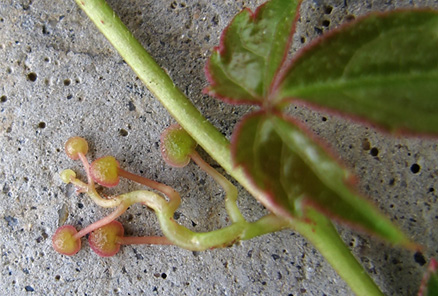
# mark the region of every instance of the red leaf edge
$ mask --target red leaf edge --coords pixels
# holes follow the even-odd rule
[[[215,87],[217,84],[210,71],[211,63],[209,58],[204,68],[205,77],[210,85],[203,89],[202,93],[216,98],[226,103],[236,105],[252,105],[263,106],[263,97],[262,101],[256,102],[249,100],[235,100],[231,98],[213,94],[209,91],[210,87]],[[284,72],[287,68],[284,67],[288,55],[288,51],[291,46],[296,29],[298,20],[300,16],[300,9],[302,1],[301,0],[298,4],[294,21],[293,21],[290,33],[284,50],[283,55],[282,61],[275,74],[271,83],[270,92],[276,88],[275,86],[279,84],[281,79],[277,79],[283,77],[283,75],[279,75]],[[219,45],[213,48],[212,52],[218,52],[221,56],[225,54],[225,41],[227,32],[231,24],[237,16],[236,14],[232,20],[226,27],[222,32],[220,38]],[[268,2],[266,2],[259,6],[258,6],[254,12],[250,8],[245,8],[237,14],[240,14],[246,11],[249,13],[250,18],[254,21],[257,17],[262,9]]]
[[[328,31],[312,40],[298,51],[292,58],[286,68],[287,71],[290,71],[294,66],[296,61],[309,51],[314,47],[338,34],[340,32],[349,27],[353,26],[358,23],[368,18],[373,16],[380,17],[387,17],[394,13],[403,12],[410,12],[414,11],[421,12],[437,12],[436,10],[429,8],[401,8],[388,11],[380,12],[382,11],[373,12],[363,15],[351,21],[340,24],[339,26]],[[280,77],[280,82],[284,81],[285,76]],[[287,73],[282,73],[284,75]]]
[[[431,274],[434,273],[438,271],[438,262],[433,257],[430,262],[427,270],[421,282],[420,288],[418,293],[417,296],[422,296],[426,295],[424,293],[427,286],[427,281],[428,283]]]
[[[292,117],[290,117],[282,113],[276,113],[276,115],[296,126],[302,131],[314,142],[326,152],[341,168],[349,171],[351,175],[346,179],[343,180],[344,185],[348,187],[351,192],[352,192],[375,209],[378,210],[378,206],[368,197],[358,192],[355,186],[359,183],[359,177],[352,172],[345,164],[336,152],[335,152],[330,144],[310,130],[308,126],[304,123]],[[351,228],[375,237],[380,237],[364,227],[362,227],[358,224],[349,221],[336,214],[326,210],[308,197],[306,197],[303,202],[303,206],[310,206],[331,219]],[[410,241],[408,241],[402,245],[408,249],[418,251],[422,249],[422,246]]]
[[[347,168],[334,151],[329,144],[322,139],[318,137],[303,123],[294,118],[285,115],[279,112],[274,111],[270,112],[263,110],[258,111],[254,112],[247,115],[237,124],[231,139],[231,153],[234,167],[241,167],[253,186],[265,193],[266,199],[262,200],[258,199],[265,207],[276,215],[292,218],[296,218],[291,215],[291,213],[284,209],[277,203],[273,199],[274,195],[271,190],[261,190],[258,186],[245,165],[236,163],[237,146],[236,144],[241,134],[241,129],[246,120],[252,117],[263,115],[275,115],[297,126],[301,130],[317,144],[334,160],[343,168]],[[344,183],[351,188],[358,183],[358,177],[352,174],[349,178],[344,180]]]
[[[323,113],[355,123],[371,128],[384,135],[389,137],[402,138],[406,137],[413,138],[421,138],[427,140],[433,140],[437,139],[438,135],[436,133],[418,132],[413,131],[406,128],[399,128],[391,130],[383,125],[377,123],[364,117],[357,115],[353,115],[347,112],[340,111],[333,108],[322,106],[316,103],[309,102],[298,98],[292,98],[288,99],[284,99],[281,103],[287,102],[295,105],[296,106],[301,106],[309,109],[315,111]]]
[[[277,81],[272,90],[273,95],[272,98],[274,98],[278,88],[284,80],[286,75],[294,66],[296,61],[298,60],[309,51],[323,42],[328,40],[346,28],[353,26],[357,23],[371,16],[386,17],[394,13],[415,11],[420,12],[436,12],[436,10],[429,8],[402,8],[393,10],[381,12],[372,12],[361,16],[349,22],[344,23],[314,39],[298,51],[293,57],[283,71],[280,72]],[[340,111],[333,108],[321,106],[316,103],[312,103],[298,98],[285,98],[275,104],[281,104],[285,102],[293,103],[299,106],[304,106],[316,111],[321,111],[328,114],[347,119],[360,124],[371,127],[384,134],[389,135],[394,135],[397,137],[409,136],[407,137],[418,137],[434,139],[438,136],[432,133],[418,133],[405,128],[397,129],[392,131],[385,127],[363,117],[351,115],[346,112]]]
[[[384,238],[368,229],[358,224],[345,219],[338,215],[327,210],[326,210],[315,202],[310,199],[311,198],[306,197],[303,201],[304,211],[306,211],[306,208],[312,208],[317,211],[321,213],[332,220],[338,222],[339,224],[347,226],[349,228],[368,235],[379,239],[384,241]],[[418,244],[409,240],[405,242],[399,242],[402,246],[409,250],[416,251],[420,251],[424,248],[419,244]],[[375,203],[371,201],[368,197],[358,193],[352,188],[349,188],[364,201],[373,207],[373,208],[378,209]]]

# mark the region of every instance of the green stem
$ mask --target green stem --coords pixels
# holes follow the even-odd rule
[[[174,84],[170,78],[144,49],[111,8],[104,0],[75,0],[78,4],[110,42],[148,88],[177,121],[208,154],[212,157],[234,178],[256,198],[263,203],[267,200],[266,196],[251,184],[248,178],[246,178],[241,169],[234,168],[232,163],[228,140],[210,123],[206,120],[196,108]],[[310,224],[297,220],[290,221],[290,227],[294,228],[311,241],[327,259],[356,293],[360,295],[381,295],[381,293],[348,250],[331,224],[322,214],[314,212],[313,217],[318,224],[312,228]]]
[[[141,176],[139,176],[119,168],[119,176],[126,178],[138,183],[149,187],[159,191],[166,195],[169,199],[168,208],[174,212],[179,206],[181,202],[181,198],[178,192],[177,192],[171,187],[166,185],[149,179]]]
[[[196,251],[200,251],[208,249],[225,247],[233,244],[238,241],[249,239],[253,237],[280,230],[288,226],[289,220],[271,214],[266,216],[255,222],[250,223],[243,219],[228,226],[217,230],[206,232],[195,232],[177,223],[173,218],[175,210],[171,208],[170,204],[161,196],[155,193],[144,190],[140,190],[121,195],[117,198],[121,203],[112,214],[88,226],[74,236],[76,240],[88,233],[109,223],[121,215],[130,206],[135,203],[141,203],[149,207],[154,210],[159,221],[162,230],[166,238],[149,237],[120,239],[120,243],[125,244],[136,244],[140,243],[153,244],[174,244],[183,248]]]
[[[178,89],[170,78],[165,72],[154,60],[122,22],[109,5],[103,0],[75,0],[78,4],[115,48],[126,62],[167,110],[201,147],[210,155],[234,178],[254,196],[261,200],[265,199],[264,195],[254,187],[244,175],[241,169],[234,168],[231,160],[230,145],[229,141],[210,123],[205,119],[199,111],[183,93]]]
[[[214,179],[224,190],[226,194],[225,199],[225,206],[228,213],[232,222],[239,222],[245,220],[239,209],[237,205],[237,198],[238,194],[237,189],[231,182],[218,172],[206,162],[202,158],[195,150],[191,155],[191,159],[204,171]]]
[[[302,223],[293,225],[295,229],[302,234],[314,245],[337,272],[347,283],[357,296],[378,295],[383,295],[383,294],[349,250],[340,237],[330,220],[315,210],[309,208],[306,213],[306,217],[310,218],[313,222],[306,224]]]

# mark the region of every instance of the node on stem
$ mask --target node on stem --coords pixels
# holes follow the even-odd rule
[[[190,161],[190,156],[196,148],[197,143],[180,125],[176,124],[169,127],[162,133],[161,138],[161,151],[163,159],[170,165],[176,167],[183,167],[187,165]]]
[[[92,179],[99,184],[106,187],[114,187],[118,185],[119,181],[119,172],[118,174],[119,165],[118,161],[112,156],[104,156],[92,162],[90,166],[90,174]]]
[[[102,257],[110,257],[116,254],[120,249],[120,243],[118,242],[119,238],[122,238],[124,233],[124,229],[121,223],[114,220],[109,223],[98,229],[90,233],[88,239],[90,246],[94,252],[98,255]]]
[[[69,225],[65,225],[57,229],[55,233],[52,238],[52,244],[54,249],[59,253],[70,256],[74,255],[80,250],[81,246],[81,239],[75,239],[74,236],[77,232],[77,231],[73,226]]]
[[[84,138],[80,137],[71,137],[65,144],[65,151],[69,158],[75,160],[79,159],[79,153],[81,153],[85,155],[88,151],[88,144],[86,140]]]

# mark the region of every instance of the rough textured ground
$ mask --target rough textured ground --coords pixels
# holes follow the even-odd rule
[[[68,159],[63,152],[63,144],[70,136],[81,135],[89,141],[92,158],[113,154],[125,168],[173,186],[184,197],[177,221],[199,232],[227,225],[220,188],[193,165],[183,169],[169,168],[161,158],[158,145],[160,132],[173,121],[72,0],[1,0],[0,8],[0,250],[1,255],[0,290],[2,295],[140,295],[346,295],[352,292],[311,245],[297,233],[284,231],[247,241],[227,249],[202,252],[192,252],[173,247],[152,246],[124,247],[116,257],[104,259],[94,254],[84,240],[81,252],[71,258],[59,255],[51,248],[51,235],[64,222],[81,228],[104,216],[109,211],[97,207],[84,196],[77,196],[73,189],[60,181],[59,172],[68,167],[84,175],[80,165]],[[293,112],[333,145],[347,165],[362,178],[359,188],[413,239],[426,247],[422,255],[383,244],[377,240],[338,227],[347,244],[387,295],[415,295],[427,259],[438,254],[438,205],[437,201],[438,173],[437,140],[390,138],[369,127],[362,127],[331,116],[296,108]],[[162,1],[136,0],[111,0],[111,5],[137,37],[208,119],[229,137],[238,118],[249,108],[229,106],[203,95],[202,90],[206,85],[203,68],[212,47],[218,44],[219,33],[242,7],[254,8],[263,1],[208,0]],[[325,31],[367,12],[414,6],[438,6],[436,1],[314,1],[304,1],[294,51]],[[160,234],[153,212],[135,205],[119,219],[125,225],[127,234],[145,235]],[[239,205],[246,217],[260,217],[265,211],[242,189]],[[118,192],[138,188],[124,182]]]

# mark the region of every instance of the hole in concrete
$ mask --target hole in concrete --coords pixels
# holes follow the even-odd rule
[[[29,73],[28,73],[27,77],[29,81],[34,82],[37,80],[37,74],[33,72]]]
[[[374,147],[370,150],[370,154],[375,157],[376,156],[378,155],[379,151],[376,147]]]
[[[120,129],[119,132],[120,135],[124,137],[128,135],[128,132],[124,129]]]
[[[44,129],[46,127],[46,123],[45,122],[41,122],[38,124],[38,128]]]
[[[416,174],[420,171],[421,167],[417,164],[413,164],[410,169],[412,173]]]
[[[414,255],[414,259],[416,263],[417,263],[421,266],[424,266],[426,263],[426,261],[422,253],[420,252],[416,252]]]
[[[167,274],[166,273],[162,273],[161,276],[164,280],[165,279],[167,278]]]
[[[65,79],[63,82],[65,86],[69,86],[71,84],[71,80],[69,79]]]
[[[4,95],[0,97],[0,102],[3,103],[7,101],[7,96]]]
[[[60,278],[60,275],[56,275],[55,278],[55,280],[58,280],[56,281],[60,280],[61,276]]]
[[[132,101],[129,101],[128,103],[128,107],[129,111],[135,111],[136,109],[136,107]]]
[[[328,20],[324,20],[322,23],[323,26],[325,27],[329,27],[330,23],[330,21]]]
[[[215,26],[217,26],[219,23],[219,17],[216,13],[216,16],[215,14],[211,20],[212,24]]]
[[[327,121],[327,118],[326,117],[322,117],[322,121],[325,122]]]
[[[331,13],[333,9],[334,8],[330,6],[326,6],[324,10],[324,13],[327,14],[331,14]]]
[[[271,257],[275,260],[281,259],[280,258],[280,256],[276,254],[272,254]]]
[[[323,34],[323,30],[322,29],[318,27],[314,27],[315,33],[319,35],[322,35]]]
[[[177,6],[177,2],[175,1],[173,1],[170,6],[172,8],[170,9],[175,9]]]

